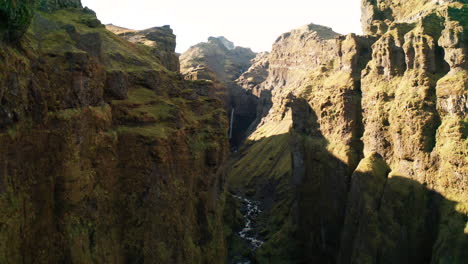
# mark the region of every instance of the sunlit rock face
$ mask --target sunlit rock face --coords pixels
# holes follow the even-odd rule
[[[461,263],[468,257],[464,248],[468,245],[466,221],[468,213],[468,184],[466,128],[467,106],[466,24],[466,4],[461,1],[362,1],[364,36],[341,36],[324,27],[311,25],[280,35],[265,63],[267,67],[257,75],[247,72],[239,79],[242,85],[259,97],[256,120],[252,124],[245,144],[234,157],[229,172],[229,186],[233,192],[255,198],[264,205],[260,230],[266,239],[263,245],[254,252],[251,258],[263,264],[279,259],[285,263]],[[265,81],[256,84],[256,79]]]
[[[181,65],[181,71],[187,79],[191,79],[195,80],[199,79],[218,80],[224,82],[230,82],[236,79],[251,66],[251,60],[257,55],[248,48],[238,47],[234,46],[234,43],[221,36],[222,37],[210,37],[207,42],[200,43],[192,47],[181,55],[180,59]]]

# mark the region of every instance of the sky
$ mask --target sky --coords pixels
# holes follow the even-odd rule
[[[354,33],[361,34],[360,17],[360,0],[222,0],[82,0],[83,5],[93,9],[102,23],[107,24],[111,23],[118,26],[139,30],[157,26],[170,25],[177,37],[177,52],[181,53],[187,50],[190,46],[206,41],[211,36],[223,36],[232,41],[238,46],[249,47],[255,52],[270,51],[273,43],[281,34],[311,23],[327,26],[341,34]]]

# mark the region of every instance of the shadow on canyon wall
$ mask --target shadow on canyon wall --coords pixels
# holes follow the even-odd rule
[[[240,147],[245,140],[247,136],[253,132],[263,117],[265,117],[272,106],[272,98],[271,91],[267,90],[262,91],[259,97],[253,94],[252,91],[245,89],[236,84],[233,83],[228,86],[231,92],[230,101],[231,109],[234,109],[232,132],[233,131],[230,141],[231,147],[236,150]],[[232,113],[228,113],[230,119]]]
[[[357,169],[352,168],[328,151],[327,147],[330,143],[321,132],[316,114],[305,99],[291,98],[289,105],[293,114],[293,124],[289,133],[265,138],[255,142],[247,141],[237,155],[238,162],[233,166],[245,166],[241,176],[246,180],[242,188],[230,188],[262,201],[264,209],[261,231],[266,240],[265,244],[253,254],[252,263],[391,263],[461,263],[468,258],[468,236],[464,231],[468,216],[456,211],[457,203],[448,199],[418,182],[400,175],[393,174],[383,158],[377,153],[362,159]]]

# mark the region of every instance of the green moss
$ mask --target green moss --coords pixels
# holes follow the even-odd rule
[[[133,71],[146,71],[150,69],[161,71],[174,75],[161,65],[155,57],[153,52],[148,46],[133,44],[107,30],[101,26],[94,26],[99,22],[93,13],[86,13],[79,9],[63,9],[52,12],[38,12],[38,16],[47,21],[42,21],[39,23],[49,23],[47,30],[44,27],[35,25],[32,31],[32,35],[38,37],[40,42],[45,41],[40,46],[43,51],[47,53],[63,54],[68,51],[80,51],[76,47],[75,39],[73,41],[69,33],[64,28],[65,26],[69,28],[72,26],[78,40],[83,34],[96,33],[100,36],[99,40],[103,51],[103,60],[109,70],[119,70],[128,72]]]
[[[438,97],[442,97],[454,95],[463,95],[468,88],[468,74],[464,71],[454,73],[450,73],[438,80],[437,84],[437,88],[436,92]]]
[[[269,238],[267,242],[259,248],[255,255],[257,262],[261,264],[287,264],[300,263],[298,250],[299,252],[300,246],[294,241],[294,235],[296,232],[296,227],[293,223],[292,217],[288,217],[290,218],[285,218],[285,221],[279,230],[273,236]]]
[[[56,53],[63,54],[66,52],[71,52],[86,53],[76,48],[76,44],[70,37],[68,33],[64,30],[60,30],[58,31],[54,31],[49,33],[45,36],[43,41],[41,42],[42,50],[45,53],[58,54]]]
[[[167,139],[172,132],[172,129],[167,127],[166,126],[157,124],[158,125],[142,126],[138,127],[122,126],[117,127],[117,132],[121,134],[128,134],[139,135],[145,137],[152,138],[156,138]]]
[[[374,176],[378,178],[385,179],[390,171],[390,169],[386,163],[382,158],[381,156],[376,153],[373,153],[368,157],[362,160],[358,166],[356,170],[356,171],[364,173],[369,173]]]
[[[100,27],[94,27],[95,16],[74,8],[50,13],[38,12],[30,28],[21,40],[21,49],[9,44],[0,48],[0,80],[10,73],[18,73],[19,90],[12,103],[20,121],[0,134],[0,171],[5,171],[0,178],[0,263],[19,263],[30,260],[40,263],[77,262],[92,263],[153,261],[157,263],[222,263],[225,252],[220,214],[218,176],[214,174],[218,166],[208,167],[204,162],[207,157],[220,162],[226,154],[227,142],[225,133],[227,122],[219,101],[203,97],[192,99],[177,97],[182,89],[189,95],[195,91],[176,74],[164,72],[147,47],[132,44]],[[112,105],[64,109],[77,96],[69,79],[72,65],[66,52],[77,53],[83,59],[91,86],[101,90],[105,83],[105,73],[117,68],[129,77],[128,99],[108,102]],[[158,85],[153,91],[134,84],[146,81],[148,71]],[[99,49],[87,51],[87,44],[99,44],[101,54],[90,54]],[[97,43],[89,43],[82,35],[91,33],[92,40]],[[91,92],[83,101],[73,103],[86,103],[87,97],[102,94]],[[187,158],[189,148],[199,154]],[[194,146],[188,146],[190,136],[195,139]],[[23,151],[17,146],[27,146],[28,151]],[[198,204],[206,207],[197,212]],[[93,102],[101,102],[101,98],[93,98]],[[44,117],[41,111],[48,111]],[[155,168],[155,160],[160,163]]]
[[[164,263],[169,262],[170,262],[171,258],[171,254],[172,252],[168,248],[164,242],[158,242],[156,247],[155,249],[159,259]]]
[[[143,104],[152,102],[158,99],[154,91],[146,88],[135,88],[137,89],[133,89],[129,90],[128,95],[128,100],[121,102],[126,102],[138,104]]]
[[[131,43],[109,31],[102,29],[102,44],[105,49],[104,56],[105,54],[105,62],[109,69],[116,70],[120,70],[129,72],[134,71],[144,71],[151,69],[164,72],[169,75],[175,75],[175,73],[169,71],[158,62],[154,55],[153,51],[147,46]]]
[[[177,110],[174,105],[172,105],[164,103],[158,103],[160,104],[151,105],[147,105],[137,108],[137,110],[142,112],[147,113],[153,117],[158,120],[167,120],[173,118],[173,112]]]
[[[234,188],[251,185],[254,179],[258,177],[261,182],[270,181],[275,181],[279,179],[287,179],[289,174],[291,173],[291,158],[289,150],[289,134],[284,134],[282,135],[274,136],[260,140],[256,142],[247,142],[248,147],[242,150],[242,158],[235,163],[229,173],[228,180],[229,184]]]
[[[49,115],[52,116],[58,117],[58,118],[66,120],[70,120],[77,117],[81,114],[83,110],[80,108],[69,108],[71,109],[67,109],[55,112],[50,112]]]

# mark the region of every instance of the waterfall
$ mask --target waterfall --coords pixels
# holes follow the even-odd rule
[[[234,114],[235,108],[232,108],[231,113],[230,124],[229,135],[229,139],[232,139],[233,127],[234,118]]]

